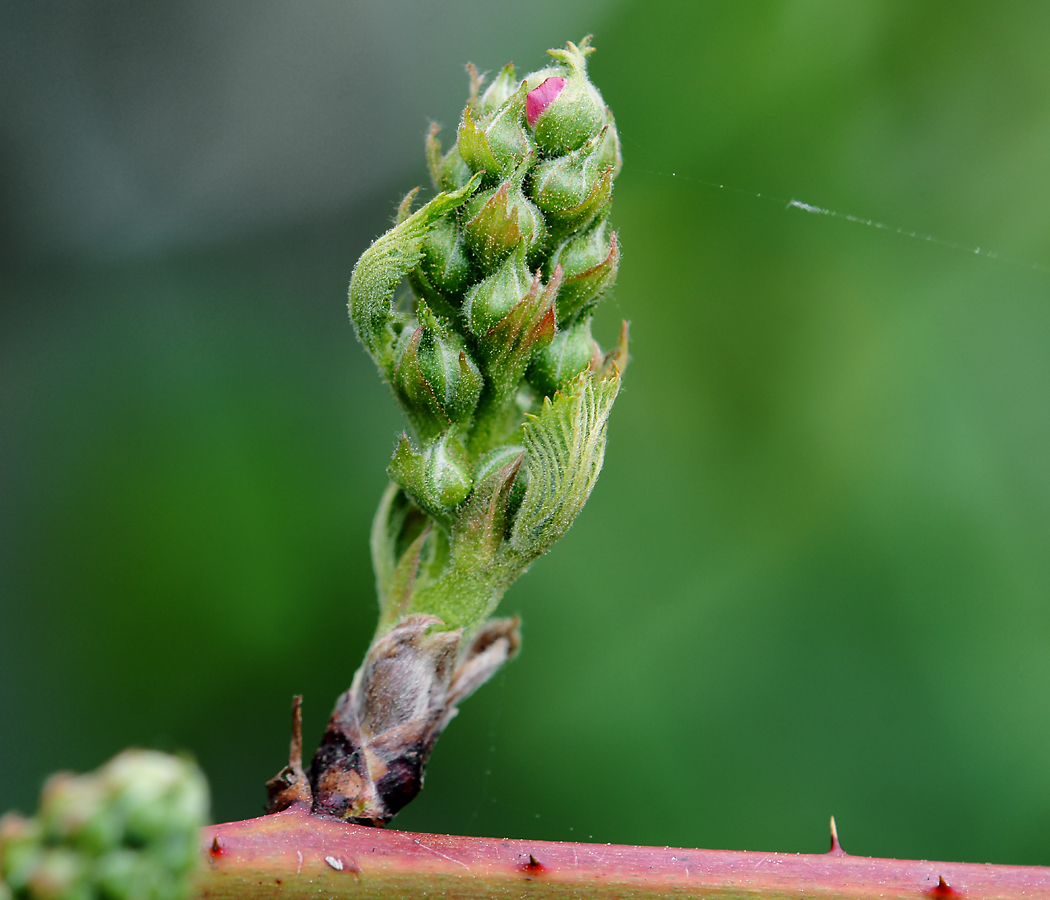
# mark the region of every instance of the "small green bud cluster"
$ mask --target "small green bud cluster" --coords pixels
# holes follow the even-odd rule
[[[436,196],[414,212],[415,190],[402,201],[395,226],[369,246],[355,267],[348,298],[355,329],[406,413],[412,432],[401,437],[387,471],[391,480],[373,525],[372,546],[380,604],[378,632],[353,687],[341,699],[310,770],[314,809],[364,822],[384,822],[417,791],[430,747],[459,702],[517,650],[516,626],[509,620],[486,620],[511,582],[566,531],[588,498],[602,465],[607,421],[627,358],[626,323],[617,347],[605,354],[591,336],[591,313],[615,280],[621,248],[609,221],[614,179],[622,163],[614,117],[586,73],[590,39],[549,52],[555,63],[519,80],[510,64],[486,87],[471,66],[471,92],[451,149],[443,150],[434,125],[426,141],[426,154]],[[412,741],[376,733],[371,723],[393,721]],[[416,710],[411,720],[372,707],[398,697],[398,709]],[[406,297],[394,297],[403,281],[410,287]]]
[[[44,787],[38,814],[29,820],[10,814],[0,820],[0,896],[6,888],[10,900],[176,900],[186,896],[199,858],[198,831],[207,816],[207,786],[199,769],[189,761],[154,751],[126,750],[94,773],[80,776],[57,774]]]

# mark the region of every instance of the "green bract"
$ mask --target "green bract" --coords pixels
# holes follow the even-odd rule
[[[603,462],[607,422],[627,359],[626,324],[616,349],[604,354],[591,336],[591,311],[615,280],[619,257],[617,238],[608,223],[614,178],[620,167],[620,145],[613,118],[585,72],[590,40],[549,52],[556,64],[519,80],[507,65],[486,90],[471,66],[471,94],[451,149],[444,152],[433,127],[425,146],[436,196],[413,213],[414,191],[402,202],[396,225],[364,252],[351,277],[349,311],[358,334],[406,413],[411,430],[402,437],[387,470],[391,480],[374,522],[371,544],[381,611],[377,634],[350,690],[340,700],[308,775],[313,810],[368,824],[385,824],[419,789],[431,746],[462,700],[517,651],[517,620],[489,618],[507,587],[569,528],[594,486]],[[303,798],[305,775],[294,761],[272,784],[272,809]],[[408,296],[395,296],[406,281]]]

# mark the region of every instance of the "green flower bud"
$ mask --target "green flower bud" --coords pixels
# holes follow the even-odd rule
[[[0,884],[5,882],[15,891],[21,891],[38,865],[42,855],[43,829],[38,819],[27,819],[15,814],[9,813],[0,818]]]
[[[587,317],[570,328],[559,332],[548,346],[535,354],[528,370],[527,377],[531,385],[544,396],[552,396],[580,374],[588,369],[597,369],[602,361],[601,351],[591,334],[591,319]]]
[[[421,249],[422,256],[418,267],[408,276],[413,288],[433,306],[457,306],[472,279],[472,265],[467,255],[462,233],[454,214],[449,214],[433,225],[423,241]]]
[[[475,258],[486,273],[492,272],[517,245],[524,244],[526,252],[530,252],[541,244],[545,236],[546,229],[543,217],[537,208],[522,193],[521,184],[534,157],[530,156],[521,163],[513,175],[496,189],[477,193],[465,204],[463,214],[465,239]]]
[[[407,437],[403,436],[387,469],[390,478],[399,484],[418,506],[437,518],[445,519],[469,496],[472,486],[471,468],[461,441],[449,431],[444,433],[421,453],[414,450]]]
[[[207,789],[200,771],[188,761],[152,751],[128,750],[94,773],[80,776],[64,774],[51,778],[45,787],[38,816],[30,821],[7,816],[0,824],[0,873],[18,900],[182,900],[188,892],[190,874],[199,862],[198,831],[206,815]]]
[[[502,407],[511,401],[534,353],[549,344],[554,337],[556,329],[555,299],[561,281],[561,270],[557,267],[545,287],[537,272],[528,291],[511,310],[477,338],[477,347],[482,369],[488,382],[486,399]]]
[[[420,436],[424,440],[445,430],[450,424],[467,420],[476,408],[482,386],[481,374],[468,352],[463,338],[437,319],[422,301],[419,306],[419,324],[415,329],[407,328],[402,332],[396,352],[397,360],[393,378],[394,390]]]
[[[429,171],[434,188],[440,191],[455,191],[468,183],[472,175],[470,168],[460,154],[458,146],[454,144],[447,154],[442,155],[442,146],[436,136],[440,128],[433,122],[427,135],[425,147]]]
[[[110,853],[97,864],[95,876],[103,897],[115,900],[160,900],[172,894],[170,880],[163,871],[158,869],[151,859],[131,849],[125,849]]]
[[[590,82],[586,73],[586,56],[593,52],[587,37],[578,46],[569,41],[564,49],[551,50],[547,52],[564,65],[553,70],[549,68],[532,74],[525,79],[528,90],[526,109],[528,125],[533,128],[537,145],[548,154],[557,155],[580,148],[584,143],[596,135],[606,123],[606,106],[599,92]]]
[[[81,854],[71,849],[63,847],[45,849],[25,887],[24,893],[36,900],[93,900],[94,893],[89,875],[88,859]]]
[[[39,816],[47,841],[66,842],[94,853],[103,853],[119,845],[123,835],[123,818],[112,803],[107,787],[101,778],[77,777],[67,773],[61,773],[50,777],[43,788]]]
[[[512,175],[517,167],[534,153],[534,144],[524,126],[525,91],[523,87],[508,98],[500,107],[475,122],[469,106],[464,110],[463,121],[459,129],[457,146],[462,157],[473,172],[486,171],[486,182],[493,184]]]
[[[537,206],[545,215],[552,229],[561,231],[574,230],[604,212],[610,203],[612,187],[613,164],[601,164],[601,158],[610,156],[610,152],[609,129],[606,125],[599,134],[585,143],[581,148],[566,155],[542,162],[532,172],[530,193]]]
[[[471,287],[464,298],[463,314],[470,332],[478,337],[484,336],[504,318],[528,293],[534,281],[534,276],[525,265],[524,245],[519,245],[517,249],[508,256],[492,275]]]
[[[615,282],[620,254],[616,231],[612,232],[606,219],[594,228],[573,237],[562,244],[551,257],[548,267],[562,266],[562,283],[557,296],[558,325],[562,326],[592,308],[601,296]]]
[[[470,493],[472,485],[470,467],[465,460],[465,455],[461,446],[452,444],[446,437],[430,446],[426,453],[425,480],[429,493],[442,508],[452,510],[465,500]]]
[[[206,790],[193,765],[176,757],[152,751],[127,751],[114,758],[100,771],[100,776],[124,822],[124,843],[132,847],[150,847],[152,853],[170,867],[191,867],[196,856],[196,838],[191,831],[201,819],[207,804]]]

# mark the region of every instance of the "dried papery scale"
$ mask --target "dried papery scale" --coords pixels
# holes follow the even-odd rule
[[[550,52],[554,64],[519,79],[508,64],[487,87],[471,66],[469,98],[451,148],[443,149],[435,126],[426,138],[426,155],[436,196],[413,212],[416,190],[400,203],[395,226],[364,252],[352,275],[348,308],[357,333],[405,412],[410,430],[401,436],[387,471],[392,482],[384,494],[371,533],[380,609],[379,627],[349,690],[340,697],[311,765],[304,771],[294,739],[290,764],[270,782],[270,811],[308,802],[314,813],[368,825],[384,825],[420,790],[431,749],[461,702],[518,652],[518,619],[489,617],[509,585],[568,529],[591,493],[603,462],[607,422],[627,359],[626,323],[616,348],[605,354],[591,336],[590,317],[595,305],[615,282],[620,246],[608,223],[613,181],[622,160],[613,116],[586,74],[586,57],[593,51],[588,39]],[[412,296],[406,304],[397,291],[406,281]]]

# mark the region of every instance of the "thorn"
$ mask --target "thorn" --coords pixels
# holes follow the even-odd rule
[[[543,864],[538,861],[534,855],[529,854],[527,862],[521,863],[521,868],[527,873],[531,873],[535,874],[542,873],[546,868]]]
[[[213,839],[210,849],[210,853],[213,857],[221,855],[225,852],[224,851],[216,835]]]
[[[952,898],[958,898],[962,897],[962,892],[951,887],[941,874],[937,885],[933,887],[926,892],[927,896],[941,900],[952,900]]]
[[[827,852],[832,856],[846,856],[850,855],[846,851],[842,849],[842,844],[839,843],[839,831],[835,824],[835,817],[831,816],[831,847]]]

